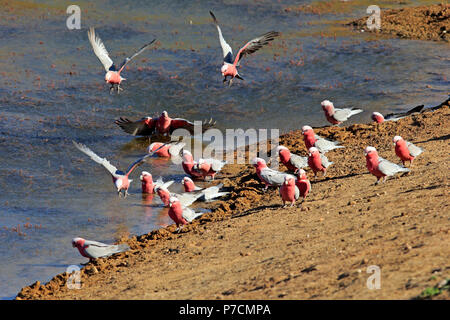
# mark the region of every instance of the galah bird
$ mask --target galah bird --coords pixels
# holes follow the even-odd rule
[[[203,192],[203,196],[198,199],[201,200],[208,201],[210,200],[227,195],[230,192],[219,191],[223,187],[222,183],[215,186],[210,187],[206,188],[201,188],[195,185],[195,184],[192,179],[188,177],[184,177],[181,182],[183,184],[185,192]]]
[[[423,149],[414,145],[414,144],[405,140],[400,136],[394,136],[393,140],[395,147],[395,151],[396,155],[400,158],[404,166],[406,161],[410,161],[410,166],[412,166],[413,160],[419,155],[423,152]]]
[[[215,176],[218,172],[220,172],[223,167],[227,162],[216,159],[209,158],[205,159],[199,159],[198,161],[194,161],[192,154],[188,150],[183,150],[183,157],[182,166],[186,174],[187,174],[193,177],[202,177],[204,178],[208,176],[212,177],[213,181]]]
[[[233,56],[232,49],[230,46],[225,40],[222,35],[222,33],[217,20],[213,13],[210,10],[210,13],[217,28],[219,36],[219,40],[223,51],[224,63],[221,69],[222,76],[224,76],[223,83],[226,83],[228,77],[230,77],[229,86],[231,86],[233,79],[237,78],[241,80],[244,80],[239,74],[237,70],[240,61],[245,55],[249,55],[255,52],[261,48],[266,45],[276,37],[280,35],[280,32],[271,31],[264,34],[246,43],[238,52],[235,59]]]
[[[252,160],[252,163],[256,170],[256,172],[259,178],[265,185],[264,191],[266,191],[269,186],[276,186],[278,187],[282,185],[285,180],[286,175],[287,176],[296,178],[294,176],[289,174],[277,171],[267,167],[265,160],[257,157]]]
[[[291,207],[294,206],[296,200],[298,200],[300,193],[298,188],[296,185],[295,181],[295,177],[289,176],[285,176],[284,182],[283,183],[280,187],[279,192],[283,202],[283,207],[286,207],[286,202],[290,202],[291,203]]]
[[[118,68],[113,62],[109,56],[108,52],[105,47],[101,39],[95,34],[95,30],[92,26],[88,31],[88,37],[93,49],[95,54],[103,65],[106,71],[105,79],[106,83],[111,84],[110,93],[117,85],[117,92],[121,91],[120,85],[122,81],[127,79],[121,77],[121,73],[127,63],[140,54],[152,44],[156,39],[153,40],[142,47],[135,53],[130,57],[125,58],[125,59]]]
[[[155,192],[157,193],[164,205],[164,206],[168,207],[169,206],[170,198],[172,197],[176,197],[184,207],[188,207],[189,206],[200,198],[204,195],[204,191],[192,192],[186,192],[179,194],[175,193],[171,193],[167,188],[160,186],[162,187],[159,187],[155,188]]]
[[[176,223],[177,227],[176,231],[180,233],[182,226],[191,222],[196,218],[202,215],[205,212],[196,212],[193,210],[182,205],[179,199],[175,197],[171,197],[169,200],[169,209],[168,214],[171,219]]]
[[[300,169],[297,174],[297,179],[295,182],[295,183],[298,188],[300,193],[300,197],[303,197],[303,201],[305,200],[308,194],[311,190],[311,186],[310,182],[307,177],[306,172],[302,169]]]
[[[385,121],[396,121],[414,113],[418,113],[422,111],[424,107],[424,105],[419,105],[409,110],[409,111],[397,113],[391,113],[385,116],[378,112],[373,112],[371,117],[373,121],[377,123],[381,123]]]
[[[164,143],[159,142],[155,142],[150,144],[147,151],[150,153],[155,152],[153,151],[158,150],[155,154],[160,157],[180,157],[180,153],[183,148],[186,144],[182,142],[170,143],[164,144],[166,145],[161,148],[160,148]]]
[[[115,120],[115,123],[125,132],[133,135],[134,136],[141,136],[164,135],[169,136],[177,129],[184,129],[189,130],[190,134],[194,134],[194,123],[182,118],[170,118],[166,110],[158,117],[153,118],[151,117],[145,117],[135,122],[121,116],[119,120]],[[217,123],[210,119],[209,122],[205,120],[201,127],[202,133],[212,127]]]
[[[366,159],[366,166],[370,173],[376,176],[377,180],[376,184],[378,184],[383,177],[383,182],[386,180],[387,176],[392,176],[397,173],[404,172],[409,172],[409,169],[398,165],[389,161],[378,156],[377,150],[374,147],[368,146],[364,151]]]
[[[309,150],[308,164],[314,173],[315,178],[318,171],[322,171],[324,176],[326,175],[326,171],[328,167],[332,164],[325,155],[320,153],[318,149],[315,147],[310,147]]]
[[[284,146],[278,146],[276,150],[280,159],[281,162],[285,165],[288,170],[295,173],[300,169],[304,168],[308,166],[308,159],[307,157],[303,157],[295,154],[292,154],[288,148]]]
[[[321,102],[322,108],[325,114],[327,120],[333,125],[342,123],[352,116],[362,112],[364,111],[362,109],[346,108],[341,109],[339,108],[335,108],[332,102],[327,100],[325,100]]]
[[[110,256],[114,254],[126,251],[130,249],[127,244],[111,245],[106,244],[99,242],[87,240],[77,237],[72,239],[72,246],[77,248],[82,256],[90,259],[91,261],[97,258]]]
[[[86,146],[80,143],[73,141],[75,147],[90,157],[91,159],[105,167],[107,171],[111,174],[113,182],[117,190],[119,197],[124,193],[124,199],[128,194],[128,189],[132,181],[129,177],[130,173],[138,166],[145,162],[146,158],[153,154],[147,154],[132,163],[125,172],[119,170],[114,166],[106,159],[100,157],[91,150]]]
[[[145,171],[143,171],[140,176],[140,179],[142,183],[142,193],[152,194],[155,193],[155,189],[159,187],[163,187],[167,189],[168,187],[174,183],[174,181],[169,181],[164,183],[161,177],[155,182],[153,180],[152,176],[149,172]]]
[[[323,138],[315,134],[313,129],[309,126],[306,125],[302,127],[302,132],[304,139],[305,145],[308,150],[312,147],[316,147],[319,151],[319,152],[323,154],[329,151],[339,148],[344,148],[344,146],[338,146],[339,142],[335,141],[331,141]]]

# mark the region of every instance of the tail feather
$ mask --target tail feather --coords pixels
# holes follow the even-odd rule
[[[118,245],[117,246],[117,250],[118,254],[120,252],[124,252],[130,250],[130,247],[126,244],[120,244]]]
[[[350,114],[349,117],[355,115],[364,111],[365,110],[359,109],[352,109]]]

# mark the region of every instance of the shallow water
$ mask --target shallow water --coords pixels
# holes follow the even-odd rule
[[[120,115],[135,119],[167,110],[171,115],[193,120],[216,119],[218,128],[277,128],[284,132],[306,125],[321,126],[326,124],[320,105],[321,100],[330,99],[337,106],[362,107],[366,112],[356,115],[350,122],[368,122],[372,111],[388,112],[408,109],[419,104],[436,105],[447,98],[450,57],[449,45],[444,43],[390,39],[376,40],[370,35],[353,32],[340,25],[339,21],[365,15],[366,4],[355,1],[351,10],[320,15],[286,12],[282,9],[299,2],[275,1],[226,1],[227,5],[201,1],[172,1],[162,4],[152,1],[77,2],[82,10],[82,30],[66,29],[66,3],[54,5],[50,0],[33,4],[9,0],[0,14],[0,82],[0,188],[0,241],[0,297],[11,298],[24,286],[38,280],[45,282],[71,265],[87,261],[69,243],[76,236],[110,243],[123,234],[142,234],[170,223],[166,210],[162,209],[159,199],[143,199],[140,193],[139,173],[143,170],[178,182],[184,175],[181,167],[161,159],[152,159],[135,172],[128,200],[119,199],[105,170],[73,147],[72,140],[81,142],[122,169],[145,152],[145,144],[122,132],[113,122]],[[210,19],[209,9],[216,14],[225,37],[235,52],[248,40],[269,30],[282,31],[282,37],[243,61],[240,73],[246,81],[236,80],[231,88],[223,87],[220,74],[221,56],[217,32]],[[121,95],[111,95],[103,81],[104,70],[91,49],[86,33],[88,26],[95,26],[113,59],[120,63],[124,57],[155,37],[160,41],[129,64],[123,75],[126,79]],[[12,230],[19,225],[21,233]],[[181,191],[178,184],[172,190]]]

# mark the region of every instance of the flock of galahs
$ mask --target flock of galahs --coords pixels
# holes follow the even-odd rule
[[[168,215],[176,223],[178,233],[181,228],[203,214],[188,207],[196,201],[207,201],[227,195],[229,192],[223,190],[223,184],[202,188],[195,185],[194,180],[200,179],[213,181],[215,176],[226,165],[225,161],[211,158],[194,160],[190,151],[184,149],[185,142],[155,142],[150,144],[145,154],[131,164],[126,171],[120,171],[106,159],[99,156],[86,146],[74,141],[75,147],[107,170],[111,176],[114,187],[120,197],[126,198],[132,180],[128,176],[152,155],[167,158],[181,157],[181,166],[187,175],[181,181],[184,189],[183,193],[178,194],[167,190],[175,181],[164,182],[162,178],[154,181],[151,173],[143,170],[140,176],[142,194],[158,194],[164,206],[169,208]],[[332,165],[324,153],[342,147],[339,142],[327,140],[315,134],[312,127],[305,125],[301,129],[308,156],[293,155],[286,146],[278,146],[276,150],[279,161],[287,168],[288,172],[281,172],[268,167],[265,160],[258,157],[253,159],[251,163],[255,167],[257,176],[264,185],[264,192],[271,186],[278,188],[283,207],[287,205],[294,206],[296,201],[301,198],[302,204],[311,190],[311,184],[304,169],[309,166],[315,177],[319,171],[325,176],[328,167]],[[424,150],[396,135],[393,139],[396,154],[402,162],[403,166],[388,161],[380,157],[374,147],[368,146],[364,151],[367,169],[377,178],[376,184],[397,173],[411,171],[403,165],[408,161],[412,166],[413,160]],[[178,129],[184,129],[194,135],[194,123],[185,119],[169,117],[167,110],[157,117],[147,117],[134,121],[122,117],[114,122],[124,131],[134,136],[151,136],[160,135],[169,137]],[[218,32],[223,54],[223,65],[221,69],[224,83],[231,85],[234,78],[243,80],[237,70],[240,60],[246,55],[253,53],[281,34],[274,31],[268,32],[246,43],[234,58],[231,48],[225,40],[214,14],[210,12]],[[89,28],[88,37],[94,51],[106,70],[105,81],[111,85],[110,92],[116,89],[119,93],[121,81],[126,80],[121,77],[121,73],[128,62],[148,48],[156,39],[146,44],[130,57],[127,57],[118,67],[113,63],[102,41],[95,33],[95,29]],[[77,237],[72,240],[72,246],[78,248],[81,255],[91,260],[129,250],[127,245],[110,245]],[[331,101],[325,99],[321,104],[326,120],[333,125],[339,125],[364,110],[352,108],[335,108]],[[373,112],[372,117],[373,122],[395,121],[414,112],[421,112],[423,105],[404,113],[390,114],[384,117],[381,113]],[[207,130],[216,124],[211,120],[202,122],[202,131]]]

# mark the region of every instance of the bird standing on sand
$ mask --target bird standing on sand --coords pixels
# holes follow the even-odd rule
[[[130,249],[127,244],[111,245],[106,244],[99,242],[87,240],[77,237],[72,239],[72,246],[77,248],[82,256],[90,259],[91,261],[97,258],[103,257],[107,257],[114,254],[126,251]]]
[[[405,112],[393,113],[388,114],[385,116],[378,112],[373,112],[371,117],[373,121],[377,123],[381,123],[385,121],[396,121],[414,113],[419,113],[423,110],[424,106],[425,105],[419,105]]]
[[[376,185],[380,182],[381,178],[383,183],[386,180],[387,176],[392,176],[397,173],[404,172],[409,172],[409,169],[398,165],[378,156],[376,148],[369,146],[364,149],[366,160],[366,166],[370,173],[374,175],[377,179]]]
[[[316,177],[317,172],[321,171],[323,172],[323,176],[326,176],[326,172],[327,168],[334,162],[330,162],[326,156],[320,153],[318,149],[315,147],[310,147],[309,150],[308,164],[314,173],[314,177]]]
[[[406,161],[410,161],[410,166],[412,166],[413,160],[419,155],[423,152],[423,149],[414,145],[414,144],[405,140],[400,136],[394,136],[393,140],[395,147],[395,151],[396,155],[400,158],[404,166]]]
[[[119,170],[114,166],[106,159],[100,157],[91,150],[86,146],[80,143],[73,141],[75,147],[90,157],[91,159],[105,167],[112,177],[113,182],[117,190],[119,197],[124,193],[124,199],[128,194],[128,189],[132,181],[129,177],[130,173],[137,167],[143,163],[144,163],[147,157],[151,156],[151,154],[148,154],[140,158],[132,163],[125,172]]]
[[[322,108],[325,114],[327,121],[334,125],[338,123],[338,125],[346,121],[352,116],[362,112],[364,111],[361,109],[355,109],[345,108],[341,109],[339,108],[335,108],[332,102],[328,100],[325,100],[321,102]]]
[[[308,166],[308,159],[307,157],[303,157],[295,154],[292,154],[288,148],[284,146],[278,146],[276,150],[280,159],[280,160],[286,167],[289,171],[296,173],[299,171],[297,170],[304,168]]]
[[[166,110],[158,117],[153,118],[151,117],[146,117],[136,121],[132,121],[126,118],[122,117],[114,122],[122,129],[122,130],[134,136],[151,136],[157,134],[169,136],[177,129],[181,128],[188,130],[192,134],[194,134],[194,123],[182,118],[170,118]],[[217,124],[210,119],[209,121],[204,121],[201,128],[203,132]]]
[[[303,135],[306,148],[308,150],[312,147],[316,147],[319,151],[319,152],[323,154],[329,151],[339,148],[344,148],[344,146],[338,146],[339,142],[335,141],[331,141],[323,138],[315,134],[313,129],[309,126],[306,125],[302,127],[302,133]]]
[[[300,197],[304,198],[303,199],[303,201],[307,199],[306,198],[311,189],[311,185],[310,182],[307,177],[306,172],[302,169],[300,169],[297,174],[297,179],[295,182],[295,183],[298,188],[300,193]]]
[[[204,178],[209,176],[214,180],[215,175],[222,170],[223,167],[226,163],[226,161],[222,161],[217,159],[210,158],[204,159],[199,159],[198,161],[194,161],[192,154],[188,150],[183,150],[183,157],[182,166],[186,174],[197,178],[202,177]]]
[[[106,71],[105,79],[106,83],[111,83],[110,94],[116,85],[118,94],[122,89],[123,90],[120,86],[121,82],[126,79],[121,77],[121,73],[124,68],[128,62],[141,53],[151,45],[156,39],[153,40],[142,47],[135,53],[130,57],[125,58],[125,59],[118,68],[113,62],[109,56],[108,52],[105,47],[101,39],[95,34],[95,30],[92,26],[88,31],[88,38],[96,55],[100,61],[103,65]]]
[[[280,32],[271,31],[264,34],[248,42],[241,48],[233,62],[233,56],[232,49],[222,36],[222,33],[217,20],[213,13],[210,10],[210,13],[217,28],[219,36],[219,40],[223,51],[224,63],[221,69],[222,76],[225,78],[223,80],[224,84],[227,80],[227,77],[230,77],[229,86],[231,86],[233,79],[237,78],[241,80],[245,80],[238,74],[237,68],[241,59],[246,55],[252,54],[261,48],[266,45],[276,37],[280,35]]]
[[[171,219],[176,223],[177,227],[176,231],[180,233],[182,226],[191,222],[196,218],[202,215],[203,213],[196,212],[190,208],[184,207],[176,197],[171,197],[169,201],[169,209],[168,214]]]
[[[295,177],[289,176],[285,176],[284,181],[284,182],[280,187],[279,192],[283,202],[283,208],[286,207],[286,202],[290,202],[291,203],[290,207],[294,206],[295,202],[299,198],[300,194],[298,187],[296,185],[295,181]]]
[[[285,180],[286,175],[287,176],[295,178],[294,176],[289,174],[277,171],[267,167],[265,160],[257,157],[252,160],[252,163],[256,170],[256,172],[259,178],[265,185],[264,191],[266,191],[269,186],[276,186],[278,187],[282,185]]]

